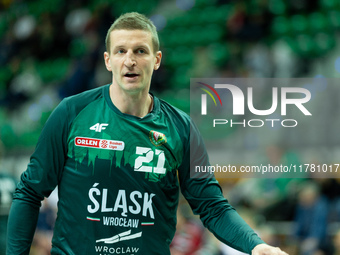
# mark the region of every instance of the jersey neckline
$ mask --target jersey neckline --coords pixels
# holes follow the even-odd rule
[[[105,100],[109,107],[117,114],[123,117],[128,119],[141,121],[142,120],[147,120],[152,119],[158,114],[160,106],[158,105],[160,104],[159,99],[150,92],[148,92],[152,95],[153,99],[153,109],[145,116],[141,118],[133,115],[122,113],[113,103],[110,97],[110,94],[109,89],[111,84],[108,84],[103,87],[103,92]]]

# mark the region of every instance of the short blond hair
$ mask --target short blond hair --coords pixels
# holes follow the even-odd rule
[[[118,19],[116,19],[109,29],[107,33],[105,41],[106,51],[110,53],[110,44],[111,42],[110,35],[113,30],[141,30],[150,32],[152,36],[152,43],[154,52],[160,51],[159,50],[159,40],[157,30],[155,26],[151,20],[144,15],[136,12],[129,12],[131,13],[126,13],[121,15]]]

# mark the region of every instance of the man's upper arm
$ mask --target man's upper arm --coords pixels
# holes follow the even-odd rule
[[[241,251],[250,253],[255,246],[263,242],[238,214],[223,196],[221,188],[214,176],[207,172],[196,172],[196,166],[210,166],[208,155],[202,138],[196,126],[190,122],[190,136],[185,144],[183,161],[179,169],[179,178],[181,190],[191,207],[194,213],[199,215],[204,225],[220,240],[224,243],[232,247]]]
[[[62,101],[52,113],[44,127],[39,138],[37,145],[28,165],[26,171],[22,174],[20,183],[19,183],[17,191],[23,190],[22,191],[33,198],[39,198],[40,201],[45,197],[49,196],[60,180],[67,153],[68,114],[67,105],[65,101]],[[15,199],[20,198],[18,192],[16,192]]]
[[[7,254],[28,254],[34,233],[41,203],[44,197],[48,197],[60,180],[67,152],[68,113],[66,103],[63,101],[53,112],[47,121],[43,129],[35,150],[31,157],[30,161],[25,172],[21,176],[20,181],[14,194],[8,222],[7,250]]]

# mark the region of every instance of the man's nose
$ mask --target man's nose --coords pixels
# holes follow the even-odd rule
[[[126,57],[124,63],[127,67],[131,67],[137,64],[136,63],[135,57],[133,53],[134,52],[128,51],[126,55]]]

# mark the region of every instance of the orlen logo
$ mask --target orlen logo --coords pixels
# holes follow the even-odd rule
[[[104,139],[99,139],[83,137],[76,137],[74,141],[76,146],[85,147],[95,148],[113,150],[117,150],[121,151],[124,150],[125,144],[123,141],[108,140]]]

